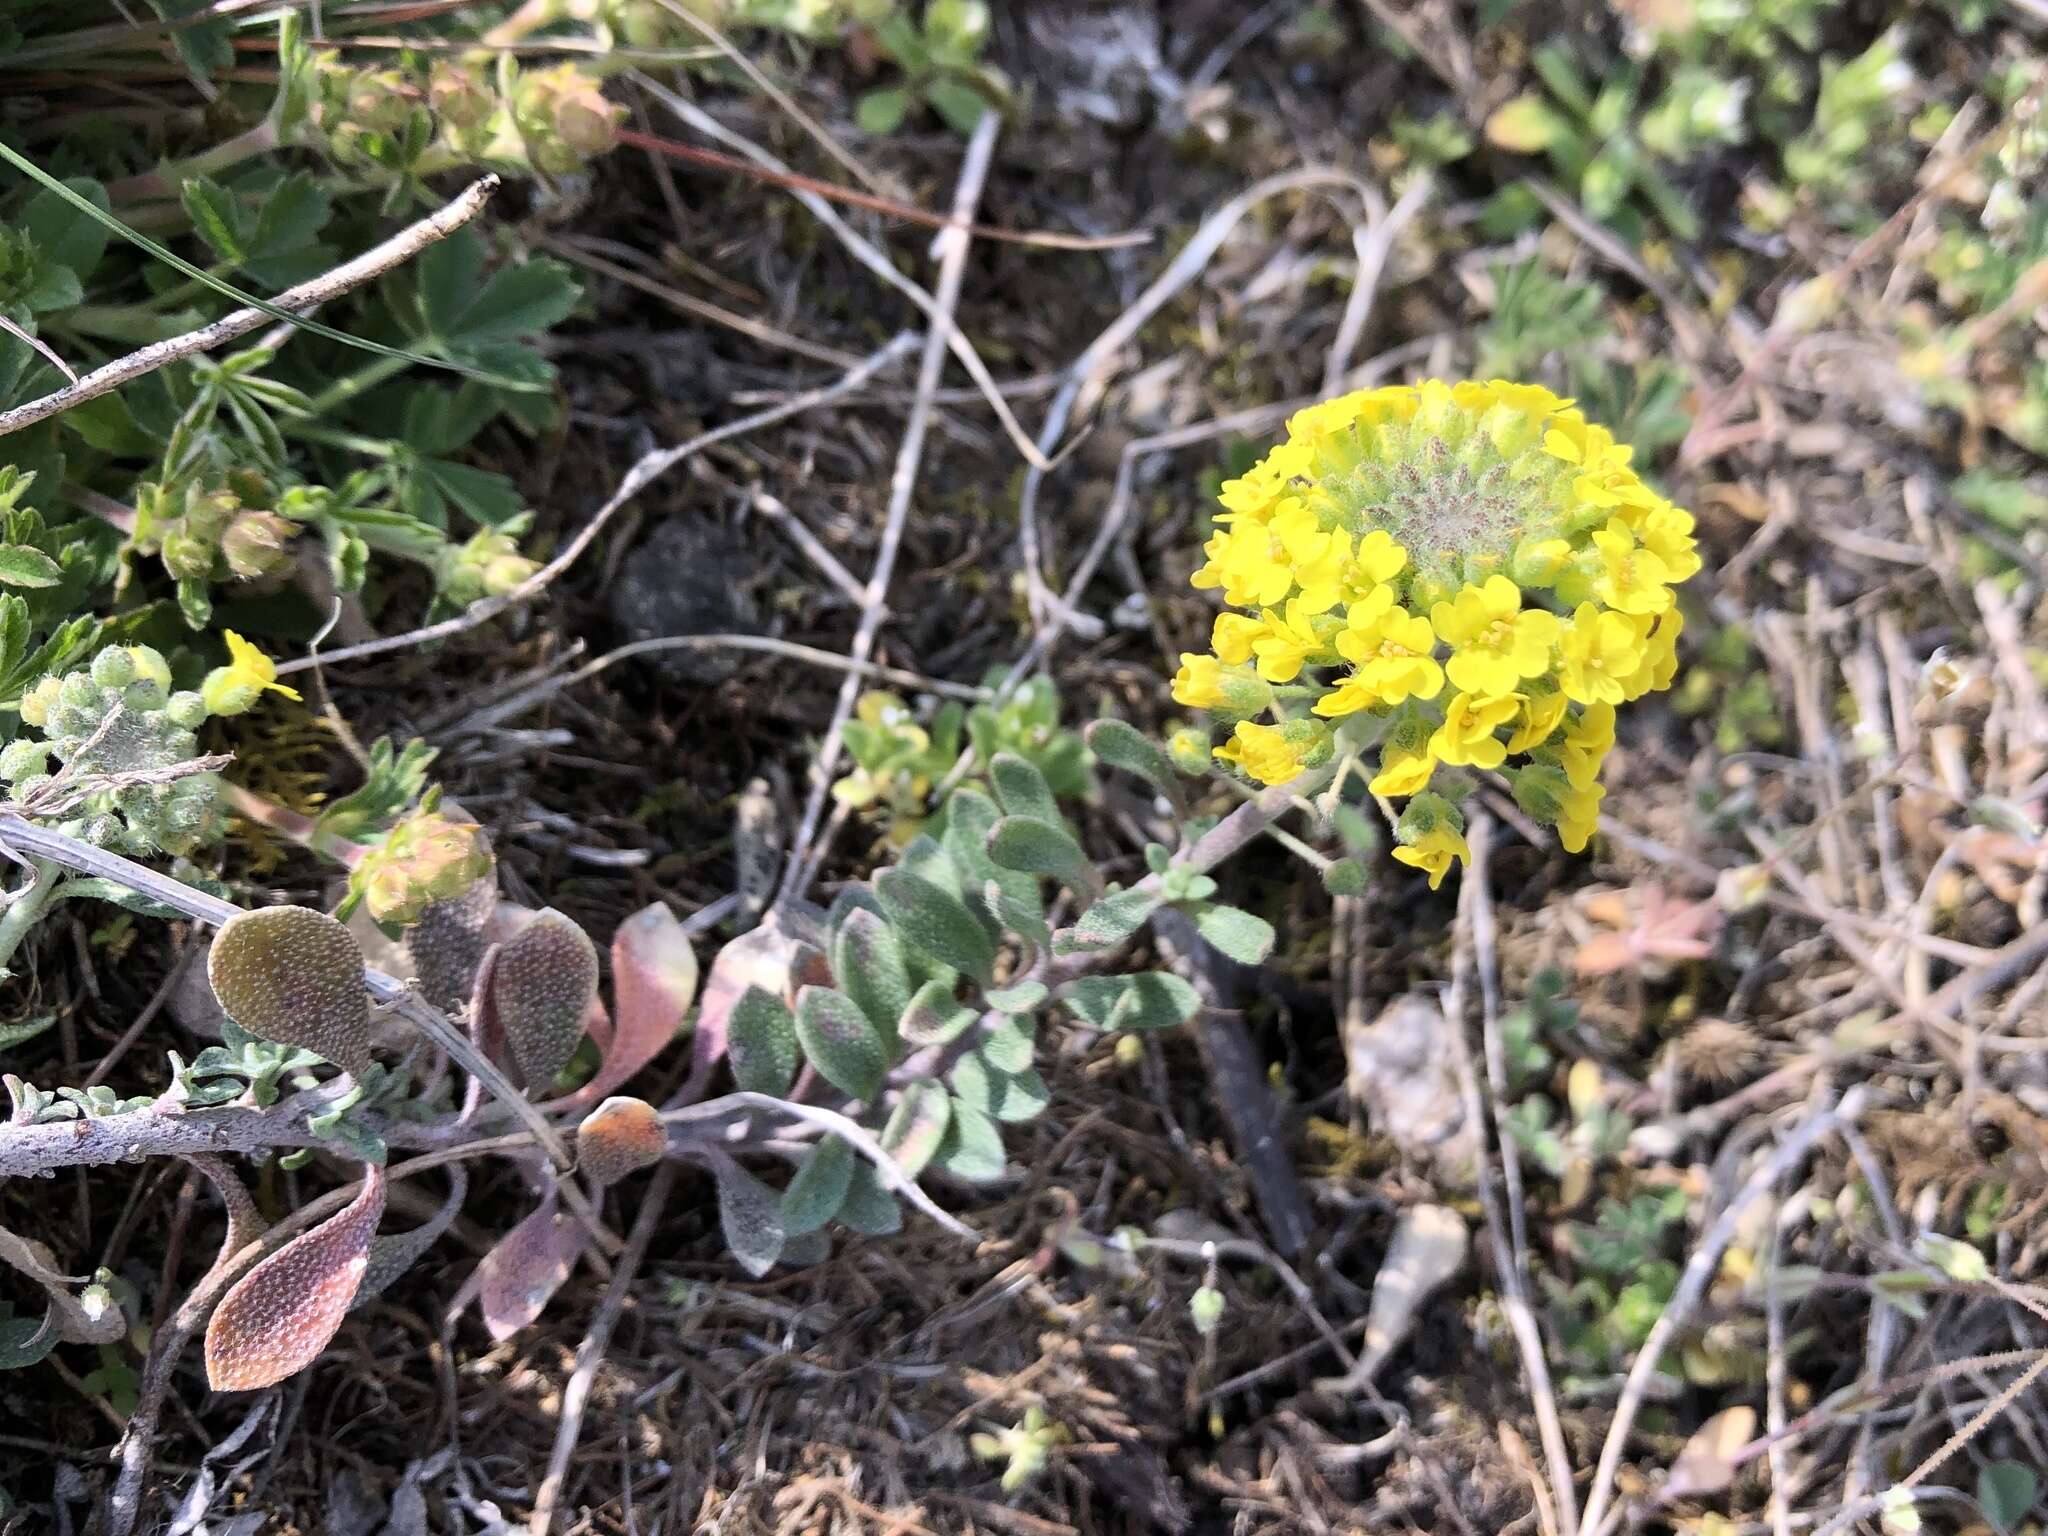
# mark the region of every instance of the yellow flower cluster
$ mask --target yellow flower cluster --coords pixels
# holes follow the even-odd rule
[[[1631,469],[1631,450],[1548,389],[1509,382],[1431,382],[1356,392],[1295,414],[1284,442],[1221,492],[1223,511],[1192,584],[1219,591],[1232,609],[1216,618],[1209,653],[1182,655],[1174,699],[1226,719],[1233,732],[1213,754],[1263,784],[1285,783],[1341,752],[1378,751],[1373,793],[1407,800],[1394,856],[1440,882],[1453,861],[1467,856],[1455,799],[1471,785],[1456,769],[1504,770],[1524,811],[1557,829],[1567,850],[1582,851],[1598,819],[1600,764],[1614,741],[1615,706],[1672,683],[1681,618],[1672,589],[1700,570],[1691,516],[1655,492]]]

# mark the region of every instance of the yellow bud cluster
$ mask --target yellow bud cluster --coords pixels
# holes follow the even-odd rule
[[[1337,750],[1379,750],[1372,791],[1409,802],[1395,857],[1440,879],[1465,849],[1452,769],[1504,770],[1528,814],[1557,828],[1567,850],[1582,851],[1598,818],[1600,764],[1614,741],[1614,706],[1671,684],[1682,620],[1672,590],[1700,569],[1691,516],[1651,489],[1631,468],[1632,451],[1548,389],[1513,382],[1430,382],[1356,392],[1295,414],[1284,442],[1220,494],[1224,509],[1192,584],[1224,596],[1208,653],[1183,655],[1173,697],[1228,720],[1233,735],[1213,753],[1263,784],[1285,783]]]

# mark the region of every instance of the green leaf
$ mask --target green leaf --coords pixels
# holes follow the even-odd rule
[[[1170,798],[1179,792],[1178,776],[1163,748],[1125,721],[1117,719],[1098,719],[1088,726],[1085,733],[1087,745],[1102,762],[1145,780]]]
[[[1127,976],[1083,977],[1066,984],[1056,995],[1058,1001],[1095,1028],[1107,1031],[1122,1029],[1153,1030],[1178,1026],[1192,1020],[1201,1005],[1195,989],[1183,979],[1166,972],[1148,972]]]
[[[853,1231],[870,1236],[885,1236],[900,1230],[902,1217],[895,1196],[885,1187],[873,1164],[858,1159],[854,1165],[845,1198],[837,1213],[837,1220]]]
[[[867,909],[856,908],[848,912],[834,937],[832,955],[834,977],[875,1027],[885,1055],[894,1055],[898,1023],[912,1000],[913,992],[898,939],[885,920]]]
[[[12,1023],[0,1024],[0,1049],[11,1049],[32,1039],[49,1029],[56,1021],[56,1014],[47,1014]]]
[[[1035,1058],[1036,1036],[1034,1020],[1006,1015],[989,1029],[979,1049],[993,1067],[1008,1073],[1018,1073],[1030,1069]]]
[[[1006,1164],[1000,1130],[995,1120],[981,1110],[956,1098],[952,1102],[950,1119],[934,1159],[935,1165],[955,1177],[970,1183],[987,1183],[1002,1177]]]
[[[25,600],[13,594],[0,594],[0,678],[10,677],[19,666],[26,652],[30,629],[29,609]]]
[[[932,1079],[921,1079],[908,1085],[881,1133],[880,1145],[892,1155],[908,1176],[915,1178],[930,1163],[943,1141],[951,1115],[951,1099],[943,1085]]]
[[[743,1090],[780,1097],[786,1094],[794,1079],[800,1057],[795,1021],[783,1000],[757,986],[750,986],[734,1006],[730,1015],[727,1053],[736,1085]]]
[[[16,226],[32,240],[42,257],[71,270],[81,281],[89,279],[101,260],[110,237],[106,225],[76,208],[68,199],[47,188],[38,192],[23,208]],[[62,185],[105,215],[111,206],[106,192],[98,182],[83,178],[68,178]]]
[[[765,1275],[780,1258],[787,1234],[781,1220],[781,1195],[738,1165],[731,1158],[719,1152],[712,1163],[718,1193],[721,1227],[730,1251],[743,1268],[757,1278]]]
[[[990,773],[997,799],[1006,815],[1031,817],[1058,827],[1063,822],[1053,794],[1041,772],[1026,759],[1011,753],[998,753],[990,765]]]
[[[901,939],[943,963],[986,981],[994,960],[994,945],[986,930],[959,899],[927,879],[902,867],[882,871],[875,880],[875,890]]]
[[[44,266],[22,299],[24,306],[32,313],[71,309],[83,303],[84,293],[80,279],[67,267],[50,263]]]
[[[792,1236],[819,1230],[838,1213],[848,1191],[856,1160],[852,1148],[842,1138],[828,1134],[807,1155],[781,1197],[779,1215],[785,1234]]]
[[[1007,816],[995,826],[989,837],[989,855],[1003,868],[1054,878],[1071,887],[1089,891],[1097,885],[1093,869],[1079,845],[1062,826],[1027,816]]]
[[[862,132],[872,135],[885,135],[895,132],[903,123],[908,113],[912,99],[908,90],[902,87],[889,87],[866,92],[856,104],[856,123]]]
[[[1196,926],[1202,938],[1232,960],[1247,966],[1261,964],[1272,951],[1276,936],[1272,925],[1263,919],[1237,908],[1221,905],[1210,905],[1196,915]]]
[[[826,987],[806,986],[798,994],[795,1023],[796,1032],[808,1061],[825,1080],[857,1099],[872,1100],[879,1091],[888,1065],[888,1054],[878,1031],[852,999],[845,994]]]
[[[1036,881],[998,867],[988,853],[987,838],[1002,815],[992,800],[970,785],[956,790],[946,801],[941,839],[942,847],[962,876],[962,894],[970,910],[996,938],[1002,931],[997,919],[981,896],[991,880],[1000,880],[1019,895],[1036,895]]]
[[[224,261],[239,267],[247,258],[248,248],[243,236],[240,211],[235,195],[209,177],[199,175],[185,179],[181,191],[181,202],[198,235]]]
[[[977,127],[982,116],[992,108],[979,92],[955,79],[940,77],[926,84],[924,94],[926,100],[954,131],[964,136],[971,134]]]
[[[0,1320],[0,1370],[22,1369],[40,1363],[62,1339],[56,1316],[45,1320],[11,1317]]]
[[[1122,944],[1134,935],[1163,901],[1158,889],[1140,886],[1113,893],[1095,902],[1062,937],[1067,949],[1100,949]]]
[[[913,1047],[923,1048],[948,1043],[974,1024],[980,1015],[955,999],[951,984],[934,979],[920,987],[900,1018],[899,1031],[901,1039]]]
[[[1006,1013],[1021,1014],[1037,1008],[1049,994],[1045,984],[1034,980],[1027,980],[1006,988],[988,990],[985,995],[989,1005]]]
[[[983,1050],[975,1050],[960,1059],[949,1078],[957,1100],[1002,1122],[1022,1122],[1035,1118],[1049,1104],[1049,1093],[1036,1071],[1006,1072],[993,1065]]]
[[[1977,1489],[1978,1502],[1987,1518],[2003,1530],[2015,1531],[2031,1511],[2038,1491],[2037,1473],[2026,1465],[2013,1461],[1996,1461],[1984,1465],[1979,1471]]]

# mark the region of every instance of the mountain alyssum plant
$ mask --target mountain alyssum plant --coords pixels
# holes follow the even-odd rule
[[[1631,466],[1632,451],[1548,389],[1514,382],[1432,382],[1355,392],[1297,413],[1282,444],[1220,493],[1224,509],[1192,584],[1224,595],[1207,654],[1185,654],[1172,693],[1229,731],[1213,755],[1262,785],[1287,784],[1314,770],[1375,754],[1369,790],[1401,802],[1395,859],[1427,871],[1433,888],[1467,852],[1458,801],[1472,788],[1474,771],[1501,770],[1522,810],[1581,852],[1598,822],[1601,765],[1613,742],[1617,706],[1672,683],[1682,619],[1673,589],[1700,569],[1691,516],[1649,487]]]

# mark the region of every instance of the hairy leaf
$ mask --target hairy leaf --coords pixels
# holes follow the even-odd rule
[[[781,999],[758,986],[749,986],[730,1012],[730,1033],[726,1050],[736,1085],[743,1090],[779,1097],[787,1093],[794,1079],[800,1056],[794,1016]]]
[[[718,1193],[721,1227],[731,1253],[744,1269],[757,1278],[765,1275],[781,1256],[787,1235],[780,1214],[781,1195],[725,1155],[715,1152],[710,1156]]]
[[[1135,1029],[1146,1030],[1169,1028],[1188,1022],[1200,1008],[1199,996],[1189,983],[1169,973],[1153,972],[1124,976],[1082,977],[1063,986],[1055,997],[1083,1020],[1101,1030]]]
[[[997,799],[1006,815],[1014,817],[1029,817],[1057,827],[1063,822],[1054,795],[1041,772],[1027,760],[1011,753],[998,753],[992,761],[990,772]]]
[[[879,1032],[849,996],[829,988],[805,987],[799,994],[795,1020],[796,1033],[809,1062],[824,1079],[856,1099],[872,1099],[880,1087],[890,1059]]]
[[[475,1276],[481,1314],[492,1339],[499,1341],[509,1338],[534,1322],[570,1273],[587,1240],[581,1227],[560,1212],[556,1188],[551,1183],[536,1210],[503,1236],[482,1261]]]
[[[819,1230],[839,1212],[858,1161],[851,1146],[840,1137],[828,1135],[810,1150],[781,1197],[779,1211],[785,1235],[794,1236]]]
[[[951,1114],[950,1096],[942,1084],[932,1079],[920,1079],[907,1087],[882,1131],[880,1145],[891,1154],[909,1177],[914,1178],[929,1164],[941,1145]]]
[[[346,1209],[296,1238],[254,1267],[226,1293],[208,1321],[204,1350],[209,1385],[216,1391],[253,1390],[281,1382],[309,1365],[328,1345],[353,1301],[367,1268],[372,1241],[384,1208],[385,1178],[381,1167],[366,1166],[362,1190]]]
[[[833,940],[833,970],[839,986],[859,1007],[876,1029],[886,1054],[894,1054],[898,1022],[910,1002],[913,993],[898,938],[883,918],[863,907],[848,911]]]
[[[427,1221],[407,1231],[375,1238],[370,1249],[367,1265],[350,1310],[359,1311],[412,1268],[447,1231],[461,1211],[468,1189],[468,1170],[462,1163],[448,1165],[449,1190],[441,1205]]]
[[[980,1109],[955,1097],[952,1102],[949,1122],[934,1159],[935,1165],[958,1179],[976,1183],[989,1182],[1002,1177],[1006,1163],[1000,1131],[994,1119]]]
[[[1201,937],[1230,959],[1245,965],[1261,964],[1272,951],[1276,936],[1271,924],[1251,913],[1226,905],[1210,905],[1196,915],[1196,927]]]
[[[544,1088],[567,1066],[584,1032],[586,1017],[598,987],[598,960],[594,945],[580,927],[554,909],[545,909],[498,952],[490,982],[493,1007],[507,1047],[530,1092]]]
[[[303,1047],[357,1076],[370,1065],[369,1009],[361,947],[343,924],[326,914],[302,907],[283,906],[239,913],[220,928],[208,956],[208,977],[222,1008],[244,1031],[274,1043]]]
[[[1102,762],[1143,779],[1170,797],[1178,793],[1178,778],[1165,750],[1126,722],[1118,719],[1099,719],[1090,723],[1085,732],[1086,743]]]
[[[621,1096],[608,1098],[581,1123],[577,1133],[576,1149],[579,1169],[600,1189],[635,1171],[659,1162],[666,1150],[666,1133],[656,1110],[641,1099]]]
[[[405,942],[422,995],[445,1013],[454,1013],[470,1002],[487,940],[487,929],[500,901],[495,866],[491,872],[476,881],[464,895],[427,905],[417,922],[405,931]]]
[[[994,960],[994,946],[986,930],[969,912],[962,901],[929,880],[904,868],[882,870],[875,882],[876,891],[902,939],[943,963],[985,980]]]
[[[1084,852],[1065,828],[1030,817],[1010,816],[997,823],[989,837],[989,852],[995,863],[1007,869],[1054,878],[1077,889],[1088,890],[1096,886],[1095,874]]]
[[[659,1056],[675,1039],[694,998],[698,981],[698,965],[687,934],[667,906],[659,901],[628,918],[615,933],[612,949],[614,1031],[596,1076],[576,1094],[577,1102],[592,1102],[612,1092]]]
[[[920,988],[899,1021],[902,1040],[916,1048],[946,1044],[974,1024],[979,1015],[955,999],[951,985],[934,980]]]
[[[883,1184],[873,1165],[863,1161],[856,1161],[845,1197],[836,1218],[849,1229],[869,1236],[884,1236],[898,1231],[901,1226],[901,1211],[896,1198]]]

